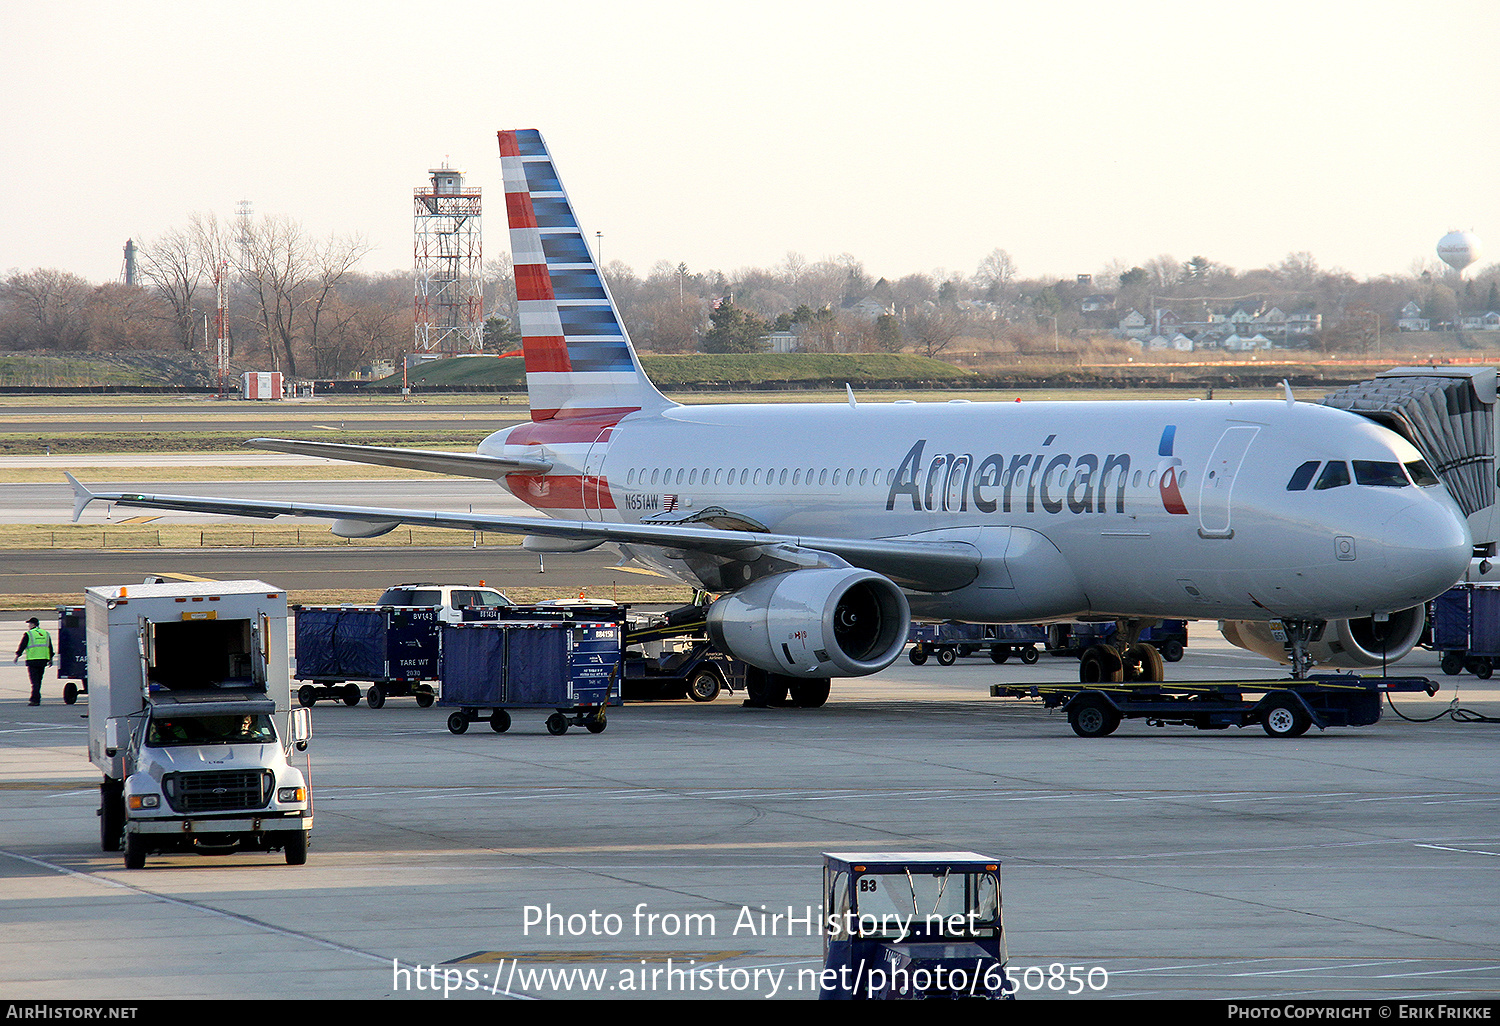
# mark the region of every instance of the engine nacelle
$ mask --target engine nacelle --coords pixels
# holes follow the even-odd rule
[[[1416,646],[1424,630],[1426,617],[1425,607],[1417,606],[1391,614],[1385,622],[1377,622],[1371,617],[1327,622],[1321,641],[1308,644],[1307,652],[1318,666],[1344,668],[1374,667],[1403,658]],[[1290,662],[1283,642],[1274,639],[1268,621],[1236,621],[1220,621],[1219,627],[1224,637],[1234,645],[1283,663]]]
[[[707,630],[719,650],[767,672],[805,678],[868,675],[886,668],[899,656],[907,640],[911,614],[905,596],[892,581],[874,572],[856,569],[822,568],[796,570],[764,578],[717,600],[707,611]]]

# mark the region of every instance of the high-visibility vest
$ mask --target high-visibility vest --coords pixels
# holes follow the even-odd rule
[[[50,636],[42,627],[30,628],[25,632],[26,644],[24,655],[26,661],[38,660],[43,661],[50,660],[53,654]]]

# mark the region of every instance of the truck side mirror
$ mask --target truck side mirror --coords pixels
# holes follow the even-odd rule
[[[305,751],[312,735],[311,710],[303,707],[291,710],[290,727],[293,741],[298,751]]]
[[[107,718],[105,725],[105,754],[111,758],[116,756],[121,745],[120,738],[120,719],[116,717]]]

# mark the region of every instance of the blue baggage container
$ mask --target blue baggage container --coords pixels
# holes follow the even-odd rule
[[[428,682],[440,678],[440,611],[438,607],[376,606],[294,606],[296,666],[294,678],[307,683],[297,690],[300,704],[312,706],[318,698],[342,699],[348,705],[358,704],[358,687],[333,687],[348,681],[371,681],[367,697],[370,707],[380,708],[388,696],[412,695],[423,708],[431,705],[436,695]]]

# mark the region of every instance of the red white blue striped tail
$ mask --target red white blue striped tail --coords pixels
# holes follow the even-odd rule
[[[663,409],[672,405],[646,377],[538,130],[511,130],[498,133],[519,308],[519,321],[533,422],[581,418],[616,421],[631,411]]]

